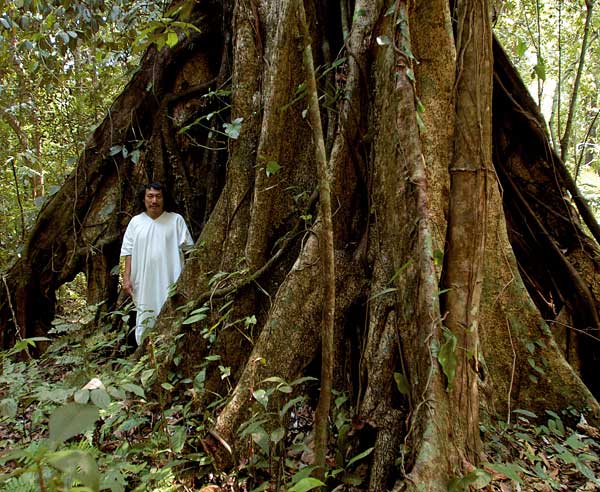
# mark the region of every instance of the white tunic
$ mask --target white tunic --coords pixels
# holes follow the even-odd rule
[[[183,267],[184,258],[182,250],[193,245],[192,239],[184,219],[178,213],[163,212],[157,219],[153,219],[144,212],[132,218],[128,225],[124,237],[121,250],[121,256],[131,256],[131,279],[133,291],[133,298],[137,311],[136,329],[135,333],[137,344],[141,343],[143,332],[154,325],[156,319],[167,297],[169,287],[177,281]]]

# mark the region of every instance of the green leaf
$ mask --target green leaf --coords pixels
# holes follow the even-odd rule
[[[110,151],[109,149],[109,154],[110,156],[114,156],[122,152],[122,146],[118,145],[115,146],[111,147]]]
[[[434,252],[434,262],[437,267],[441,267],[443,264],[444,253],[441,250],[437,249]]]
[[[295,386],[311,381],[318,381],[318,378],[311,376],[305,376],[296,379],[290,383],[291,386]]]
[[[487,486],[492,481],[492,476],[483,470],[477,468],[468,474],[460,478],[456,478],[451,480],[448,486],[449,492],[467,492],[472,489],[478,490]]]
[[[90,394],[91,400],[97,407],[102,408],[106,408],[110,405],[111,399],[109,395],[105,390],[101,388],[91,390]]]
[[[205,313],[209,311],[210,310],[208,306],[205,305],[201,307],[193,310],[190,314],[191,315],[193,315],[201,313]]]
[[[105,490],[110,489],[111,492],[125,492],[125,485],[127,484],[127,480],[121,471],[113,468],[109,468],[106,472],[104,472],[102,477],[101,484],[101,490]]]
[[[266,174],[268,177],[272,176],[276,174],[280,171],[281,167],[276,161],[269,161],[266,166]]]
[[[99,489],[100,476],[97,465],[93,457],[87,451],[77,450],[69,450],[67,451],[61,451],[53,453],[48,459],[48,463],[53,467],[68,475],[93,491],[97,492]]]
[[[525,53],[527,49],[528,46],[526,42],[521,38],[519,38],[515,49],[516,53],[518,57],[522,57]]]
[[[66,46],[69,43],[70,39],[69,35],[65,32],[63,31],[59,31],[57,34],[57,35]]]
[[[267,433],[264,428],[260,428],[259,432],[251,433],[251,437],[254,443],[257,444],[265,455],[268,455],[269,451],[270,442],[269,437]]]
[[[218,368],[221,374],[221,379],[226,379],[224,378],[230,377],[231,373],[231,369],[232,368],[221,365],[219,365]]]
[[[0,417],[6,417],[13,418],[17,415],[18,404],[16,400],[12,398],[6,398],[0,401]]]
[[[240,134],[243,118],[239,117],[235,119],[230,123],[224,123],[223,125],[225,133],[228,137],[234,139],[238,139]]]
[[[283,378],[276,376],[273,376],[266,378],[261,381],[262,383],[271,382],[281,384],[287,384],[285,380]]]
[[[487,466],[491,469],[506,476],[517,483],[521,484],[523,483],[518,473],[524,471],[520,466],[513,463],[488,463]]]
[[[136,149],[129,154],[129,156],[132,162],[137,165],[139,163],[140,157],[141,154],[139,149]]]
[[[134,394],[140,397],[145,397],[144,389],[141,387],[135,384],[131,383],[126,383],[121,386],[124,390]]]
[[[545,61],[543,57],[540,57],[537,62],[533,69],[534,73],[534,75],[538,77],[540,80],[545,81],[546,77],[546,66]]]
[[[370,297],[369,300],[372,300],[384,295],[397,291],[398,289],[394,287],[388,287]]]
[[[316,465],[307,465],[296,472],[291,478],[291,484],[294,484],[305,478],[309,477],[317,467]]]
[[[389,282],[390,284],[394,282],[400,277],[401,273],[405,270],[412,264],[412,260],[409,260],[406,262],[396,270]]]
[[[325,486],[325,483],[315,478],[311,477],[305,477],[300,480],[290,488],[289,487],[288,492],[306,492],[315,488]]]
[[[181,452],[185,444],[187,435],[186,430],[184,426],[177,426],[174,430],[171,438],[172,450],[173,452],[177,453]]]
[[[113,386],[108,386],[106,389],[109,395],[118,400],[125,400],[126,396],[125,392],[121,389],[117,388]]]
[[[253,392],[253,397],[266,409],[268,402],[268,397],[265,390],[263,389],[258,389]]]
[[[304,400],[304,396],[298,396],[286,402],[279,412],[279,414],[281,417],[285,416],[291,407],[298,403],[299,403]]]
[[[178,37],[177,33],[173,31],[169,31],[167,37],[166,44],[171,48],[173,48],[178,42]]]
[[[401,373],[395,371],[394,375],[394,379],[396,383],[397,388],[400,393],[404,395],[408,395],[410,391],[410,388],[409,383],[405,375]]]
[[[126,432],[130,430],[138,427],[142,424],[144,424],[149,420],[144,417],[134,417],[129,419],[128,419],[123,422],[118,426],[117,431],[120,432]]]
[[[77,391],[76,391],[74,395],[74,399],[76,403],[84,404],[88,403],[88,402],[90,398],[90,391],[86,389],[81,389]]]
[[[271,441],[276,444],[277,443],[285,436],[285,428],[281,427],[279,427],[272,432],[270,438]]]
[[[370,454],[373,451],[374,447],[371,447],[350,459],[346,465],[346,468],[350,467],[352,464],[364,458]]]
[[[451,389],[456,375],[457,361],[456,353],[457,338],[449,329],[444,328],[445,343],[440,348],[437,358],[447,379],[448,385],[447,384],[448,389]]]
[[[581,461],[577,461],[576,466],[577,470],[596,485],[600,485],[600,479],[598,478],[594,472],[588,465]]]
[[[391,44],[392,42],[389,36],[385,35],[380,35],[382,36],[378,36],[376,39],[377,44],[381,46],[385,46]]]
[[[415,112],[416,121],[420,131],[423,133],[426,131],[426,126],[420,114],[417,112],[416,114]]]
[[[148,369],[143,371],[140,377],[141,382],[143,387],[147,387],[152,379],[153,379],[155,373],[155,369]]]
[[[353,16],[353,21],[356,21],[359,17],[363,17],[367,15],[367,13],[365,9],[361,8],[356,10]]]
[[[526,416],[532,418],[537,418],[537,414],[528,410],[522,409],[517,409],[513,410],[513,414],[514,413]]]
[[[581,449],[586,447],[587,445],[579,439],[578,434],[574,433],[569,436],[569,438],[565,441],[565,445],[570,447],[575,450]]]
[[[199,313],[191,316],[184,320],[182,324],[186,325],[195,323],[204,319],[208,316],[204,313]]]
[[[77,403],[69,403],[54,410],[49,419],[49,437],[50,441],[59,444],[91,428],[99,418],[99,412],[97,406],[88,405],[84,405]]]

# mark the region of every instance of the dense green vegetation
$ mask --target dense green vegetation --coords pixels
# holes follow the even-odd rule
[[[0,267],[4,268],[19,248],[45,197],[55,193],[74,166],[87,138],[97,123],[104,117],[111,102],[122,89],[137,65],[140,53],[147,44],[148,33],[142,30],[162,18],[164,2],[91,1],[40,2],[31,0],[6,2],[0,12],[0,130],[2,173],[0,179],[0,214],[3,218],[0,236]]]
[[[195,403],[202,397],[207,366],[218,366],[223,379],[230,378],[230,369],[223,366],[218,356],[209,356],[194,378],[184,378],[177,368],[180,357],[170,353],[176,365],[170,370],[157,365],[166,344],[159,338],[151,338],[149,351],[141,357],[132,357],[124,329],[114,331],[113,322],[128,318],[127,309],[109,314],[101,328],[92,330],[95,306],[58,316],[50,333],[56,337],[40,359],[32,359],[28,353],[44,340],[22,340],[11,350],[0,353],[0,450],[0,492],[69,490],[156,491],[196,490],[213,483],[214,490],[272,490],[307,491],[320,483],[308,476],[312,470],[312,412],[306,401],[316,395],[316,383],[310,377],[291,382],[269,377],[254,393],[254,416],[239,427],[239,435],[251,437],[250,461],[228,476],[214,469],[202,441],[207,425],[228,395],[213,395],[213,402],[204,413],[197,412]],[[469,486],[490,491],[522,486],[526,490],[562,490],[566,483],[570,490],[593,490],[600,485],[600,436],[598,430],[579,422],[577,412],[566,409],[559,415],[553,412],[538,416],[529,411],[515,409],[511,421],[482,427],[489,461],[467,475],[453,479],[449,489],[453,492],[467,491]],[[337,393],[332,412],[333,437],[326,476],[328,484],[341,490],[364,490],[367,469],[363,464],[373,448],[358,449],[361,422],[352,419],[347,395]],[[275,411],[267,405],[271,398],[278,401]]]
[[[600,18],[593,2],[579,1],[575,2],[507,0],[499,7],[495,32],[512,59],[539,105],[548,123],[553,146],[565,161],[585,193],[597,208],[598,204],[597,181],[590,174],[582,176],[587,170],[597,175],[600,170],[600,147],[597,139],[600,87],[600,47],[598,43],[598,29],[600,25]],[[585,24],[589,14],[589,25]],[[588,43],[583,46],[584,37]]]

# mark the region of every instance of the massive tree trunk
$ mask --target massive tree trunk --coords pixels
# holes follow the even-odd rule
[[[485,418],[506,418],[514,407],[558,409],[571,405],[598,418],[598,383],[592,378],[598,362],[598,304],[600,297],[597,227],[563,165],[550,148],[543,123],[517,74],[497,45],[492,59],[488,12],[471,10],[487,2],[456,1],[456,17],[445,0],[387,3],[382,0],[356,0],[353,13],[324,1],[306,5],[321,90],[322,118],[332,182],[336,287],[336,389],[347,392],[374,448],[371,460],[370,490],[407,489],[446,490],[449,479],[480,459],[477,429],[480,409]],[[185,370],[194,375],[210,353],[218,353],[235,383],[205,442],[222,468],[244,457],[237,430],[252,412],[253,394],[268,376],[290,381],[314,371],[319,350],[323,270],[320,260],[321,221],[316,206],[316,173],[312,132],[307,120],[301,35],[295,1],[251,1],[198,2],[189,19],[201,31],[187,33],[173,49],[148,49],[137,72],[88,143],[75,171],[41,211],[21,259],[7,272],[0,298],[1,343],[46,332],[54,315],[56,289],[82,271],[87,273],[91,301],[113,306],[118,295],[116,265],[120,238],[135,208],[135,189],[146,180],[162,180],[176,197],[197,241],[173,295],[163,310],[156,326],[157,348],[181,344]],[[218,370],[209,368],[200,405],[207,405],[215,393],[227,394]],[[206,304],[211,308],[210,325],[180,323],[193,309]],[[595,237],[584,234],[582,219]],[[456,44],[451,18],[457,22]],[[352,27],[344,38],[344,24]]]

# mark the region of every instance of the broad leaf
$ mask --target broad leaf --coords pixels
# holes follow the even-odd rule
[[[450,330],[444,329],[444,335],[446,339],[445,343],[441,346],[437,357],[448,382],[448,389],[451,389],[456,375],[457,361],[456,352],[457,338]]]
[[[356,462],[364,458],[370,454],[373,451],[374,447],[371,447],[350,459],[346,465],[347,469],[349,467]]]
[[[269,177],[276,174],[280,171],[281,167],[278,162],[274,161],[269,161],[266,165],[266,175]]]
[[[70,450],[52,453],[47,462],[55,468],[68,475],[90,489],[96,492],[99,488],[100,476],[97,465],[94,459],[88,452],[80,450]]]
[[[182,324],[186,325],[188,324],[192,324],[205,319],[208,316],[204,313],[198,313],[191,316],[184,320]]]
[[[90,394],[91,400],[97,407],[102,408],[106,408],[110,405],[111,399],[107,392],[101,388],[91,390]]]
[[[238,139],[241,131],[242,121],[243,123],[243,118],[240,117],[235,119],[230,123],[224,123],[223,125],[225,134],[230,138],[234,139]]]
[[[268,395],[267,395],[265,390],[263,389],[259,389],[253,392],[253,397],[266,409],[268,402]]]
[[[99,418],[99,412],[96,406],[74,403],[70,403],[57,408],[51,415],[49,421],[49,435],[50,441],[59,444],[70,438],[82,433],[91,428]]]
[[[394,379],[396,383],[397,388],[400,393],[404,395],[408,395],[410,391],[410,388],[409,383],[405,375],[401,373],[395,372],[394,375]]]
[[[491,469],[506,476],[510,479],[520,484],[523,483],[518,473],[523,471],[521,467],[513,463],[489,463],[485,465]]]
[[[177,426],[174,430],[171,439],[172,451],[176,453],[181,452],[185,444],[187,435],[185,426]]]
[[[306,492],[315,488],[325,486],[323,482],[315,478],[311,477],[307,477],[300,480],[294,485],[288,489],[288,492]]]
[[[133,393],[138,396],[143,398],[145,396],[144,389],[138,385],[130,383],[126,383],[122,385],[122,389],[129,392]]]
[[[18,405],[16,400],[12,398],[6,398],[0,401],[0,417],[7,417],[12,418],[16,416],[17,412]]]

